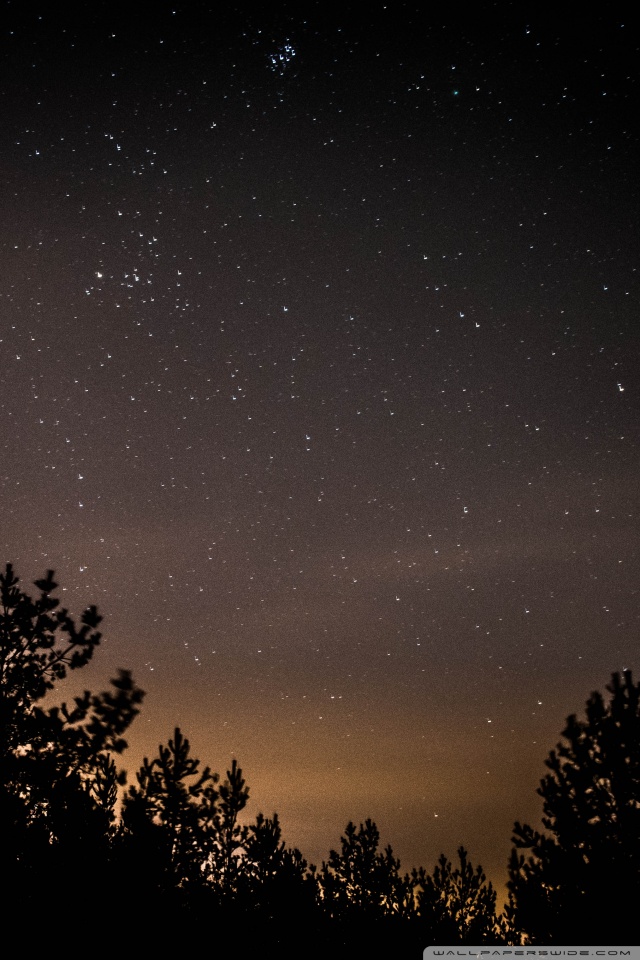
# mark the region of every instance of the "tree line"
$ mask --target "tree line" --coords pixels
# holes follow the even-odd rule
[[[461,845],[453,862],[443,854],[433,869],[404,872],[390,845],[383,849],[375,822],[348,823],[338,847],[318,869],[284,841],[278,815],[242,818],[250,791],[235,758],[223,779],[192,754],[190,742],[178,726],[154,759],[145,759],[131,783],[118,761],[128,745],[124,736],[142,706],[144,693],[124,669],[101,694],[87,691],[69,703],[50,706],[52,690],[71,672],[86,666],[101,641],[97,608],[87,608],[77,623],[58,602],[53,571],[35,582],[36,597],[23,591],[10,563],[0,577],[0,854],[2,867],[4,928],[43,940],[83,938],[89,943],[114,928],[142,948],[189,947],[194,931],[206,930],[237,954],[261,947],[278,949],[281,956],[362,954],[418,957],[426,945],[631,944],[637,924],[626,904],[640,901],[640,688],[628,670],[612,675],[608,701],[597,691],[587,700],[585,720],[570,716],[559,744],[549,755],[538,792],[543,800],[543,832],[516,822],[509,868],[509,903],[498,913],[495,889]]]

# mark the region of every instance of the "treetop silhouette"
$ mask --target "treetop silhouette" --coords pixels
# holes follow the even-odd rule
[[[534,942],[576,942],[576,930],[586,943],[630,943],[638,926],[625,905],[630,895],[640,900],[640,685],[634,683],[630,671],[612,674],[608,703],[597,690],[587,700],[585,720],[569,715],[561,740],[545,762],[549,771],[542,780],[538,792],[544,801],[542,823],[548,833],[538,831],[526,824],[515,823],[513,841],[515,845],[509,865],[510,915],[512,924]]]
[[[91,862],[106,864],[114,835],[119,774],[112,756],[126,749],[125,733],[139,709],[143,694],[126,671],[121,671],[107,691],[97,695],[87,691],[69,703],[46,707],[41,702],[68,673],[87,664],[100,640],[100,618],[94,606],[85,610],[78,626],[53,595],[57,586],[51,571],[35,584],[40,593],[34,600],[21,589],[10,563],[0,575],[0,847],[5,877],[8,881],[7,909],[38,909],[41,916],[53,902],[38,903],[38,891],[44,882],[72,883],[74,878],[91,876],[96,886],[101,876],[106,880],[106,870],[96,872]]]
[[[152,760],[146,758],[126,792],[126,775],[115,763],[126,747],[125,735],[144,698],[128,671],[122,669],[104,693],[86,691],[69,702],[50,706],[48,697],[70,672],[87,665],[100,641],[100,615],[90,606],[76,623],[56,598],[53,571],[37,582],[35,600],[22,590],[10,564],[0,576],[0,858],[6,885],[6,915],[39,918],[45,931],[58,927],[60,898],[42,895],[42,890],[91,890],[76,920],[90,922],[92,909],[117,897],[129,906],[128,920],[135,925],[142,904],[165,918],[156,928],[156,945],[164,947],[172,929],[180,946],[189,922],[215,922],[236,935],[239,922],[255,930],[256,943],[287,944],[292,912],[333,956],[386,949],[422,949],[429,943],[632,943],[636,918],[626,907],[629,898],[640,901],[640,689],[628,671],[611,676],[608,701],[597,691],[588,699],[585,719],[569,716],[560,742],[549,755],[538,793],[543,798],[543,832],[516,822],[509,871],[509,905],[503,916],[495,915],[496,893],[479,865],[475,868],[461,845],[456,866],[443,854],[430,875],[422,867],[403,874],[390,846],[380,849],[380,833],[374,820],[347,825],[339,846],[318,871],[284,843],[278,814],[243,823],[249,792],[242,770],[234,758],[224,780],[192,755],[190,742],[178,727]]]

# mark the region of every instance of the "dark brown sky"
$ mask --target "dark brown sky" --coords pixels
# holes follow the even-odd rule
[[[613,5],[575,29],[505,5],[476,21],[432,19],[411,5],[372,5],[365,18],[316,6],[257,16],[237,8],[220,23],[211,4],[160,4],[149,22],[111,4],[93,4],[83,20],[60,6],[9,4],[4,37],[0,310],[0,471],[3,551],[26,582],[53,566],[72,612],[96,602],[104,616],[104,647],[79,682],[100,687],[119,666],[131,668],[148,695],[131,737],[130,768],[180,724],[204,761],[221,770],[237,755],[252,791],[251,813],[279,811],[286,840],[320,863],[349,821],[372,817],[405,866],[432,865],[463,842],[498,885],[504,882],[512,822],[540,814],[535,789],[566,718],[621,668],[638,668],[638,44]]]

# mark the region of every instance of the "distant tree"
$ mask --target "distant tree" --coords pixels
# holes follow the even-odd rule
[[[368,818],[358,829],[350,821],[341,840],[341,853],[331,850],[328,862],[323,863],[319,876],[320,894],[325,911],[329,916],[341,918],[357,917],[370,920],[386,917],[410,918],[413,911],[413,891],[408,876],[400,875],[400,861],[396,859],[390,846],[379,852],[379,832],[375,823]]]
[[[479,865],[475,870],[468,858],[467,851],[461,846],[458,851],[459,865],[454,869],[451,862],[442,854],[432,874],[427,874],[423,868],[412,871],[412,880],[416,894],[417,911],[422,929],[429,942],[443,944],[480,944],[501,942],[501,933],[496,910],[496,893]]]
[[[227,772],[225,781],[221,783],[219,790],[219,799],[216,810],[215,832],[207,863],[208,876],[223,900],[230,900],[237,895],[238,876],[243,868],[247,838],[247,827],[239,823],[239,815],[248,803],[249,791],[237,762],[234,758],[231,767]]]
[[[316,912],[316,896],[315,867],[309,866],[298,849],[287,848],[283,839],[278,814],[268,819],[260,812],[254,823],[249,825],[244,838],[244,857],[240,885],[241,906],[253,915],[254,921],[288,921],[293,914],[300,920],[313,918]]]
[[[137,785],[131,786],[123,802],[124,845],[147,895],[168,895],[181,888],[192,888],[205,882],[205,864],[216,825],[218,793],[216,786],[218,774],[211,774],[209,767],[202,768],[199,760],[191,756],[190,742],[177,727],[167,746],[160,745],[157,757],[150,762],[146,757],[136,776]]]
[[[167,746],[160,745],[157,757],[150,762],[146,757],[136,776],[137,785],[131,786],[123,802],[124,848],[148,896],[166,898],[183,905],[200,903],[204,895],[209,905],[232,901],[236,897],[239,875],[244,868],[247,827],[239,822],[239,815],[246,805],[249,791],[235,758],[224,782],[219,785],[219,777],[192,755],[189,741],[177,727]]]
[[[69,673],[87,664],[100,640],[100,618],[94,606],[84,611],[79,628],[53,594],[57,587],[52,571],[35,583],[40,595],[33,599],[23,591],[10,563],[0,577],[0,847],[3,871],[9,890],[8,907],[29,909],[38,896],[39,885],[54,879],[63,886],[66,878],[91,877],[95,888],[108,881],[109,845],[116,829],[115,806],[119,776],[113,757],[127,747],[123,735],[137,713],[144,694],[134,684],[129,673],[122,671],[112,683],[112,690],[97,695],[86,691],[69,705],[45,706],[42,702]]]
[[[624,944],[636,942],[638,919],[628,905],[640,902],[640,685],[633,683],[630,670],[622,674],[614,673],[607,689],[611,696],[607,703],[599,692],[593,692],[586,705],[586,720],[569,716],[562,740],[545,762],[550,771],[542,780],[538,792],[544,800],[542,821],[547,833],[540,832],[527,825],[515,824],[509,872],[510,903],[508,910],[510,922],[531,943]]]

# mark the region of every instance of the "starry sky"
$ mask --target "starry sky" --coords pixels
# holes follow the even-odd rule
[[[102,690],[118,667],[130,668],[147,695],[124,762],[131,771],[180,725],[203,760],[222,772],[236,755],[252,791],[248,814],[279,812],[285,839],[319,865],[350,821],[372,817],[407,869],[464,846],[503,890],[514,819],[537,822],[542,807],[535,791],[566,718],[622,668],[638,669],[638,263],[638,38],[614,2],[595,15],[557,20],[537,4],[484,4],[474,15],[408,3],[369,6],[277,3],[262,10],[159,0],[150,19],[132,4],[3,3],[0,261],[0,543],[26,585],[52,567],[72,614],[95,602],[104,616],[104,642],[77,685]]]

